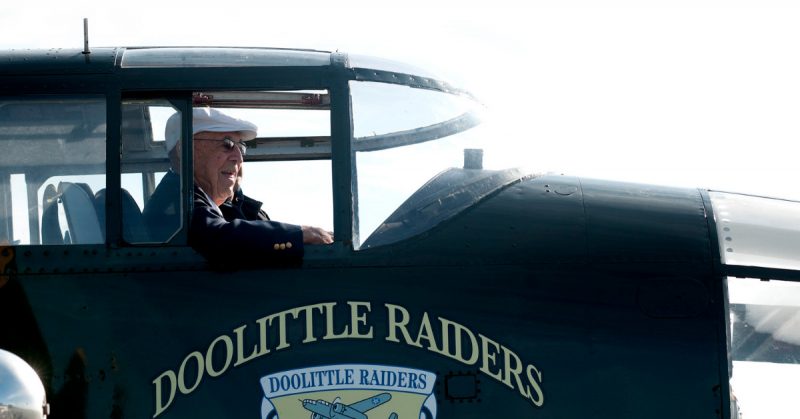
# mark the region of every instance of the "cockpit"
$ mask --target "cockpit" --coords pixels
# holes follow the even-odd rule
[[[170,161],[164,135],[166,119],[175,114],[186,114],[191,107],[215,107],[235,117],[250,120],[259,127],[258,138],[248,142],[243,190],[262,199],[271,218],[287,222],[319,225],[332,231],[355,248],[371,246],[369,238],[406,199],[445,168],[462,166],[464,149],[480,148],[471,128],[478,124],[480,105],[470,94],[433,79],[399,72],[385,62],[355,57],[350,66],[365,65],[352,70],[362,74],[347,82],[347,101],[336,102],[326,79],[277,83],[281,88],[175,89],[145,91],[123,89],[117,106],[108,95],[62,94],[12,96],[0,99],[0,123],[7,151],[3,157],[5,206],[0,234],[7,242],[19,245],[60,244],[106,244],[106,210],[111,207],[107,190],[121,186],[119,198],[121,242],[127,245],[186,245],[185,216],[166,230],[147,225],[141,214],[165,173],[191,173],[188,153],[183,156],[187,166],[177,167]],[[122,71],[144,71],[167,67],[190,68],[215,68],[223,58],[226,66],[317,69],[330,63],[329,53],[249,49],[204,49],[201,54],[192,49],[128,49],[117,58]],[[352,214],[342,214],[350,220],[335,222],[334,195],[336,172],[348,170],[352,175],[342,177],[352,196]],[[338,168],[334,163],[336,137],[352,138],[353,166]],[[182,197],[175,215],[188,215],[188,199]],[[371,243],[385,243],[409,237],[393,231],[391,239],[382,238]],[[119,135],[119,154],[112,151],[109,138]],[[182,175],[184,192],[192,182]]]

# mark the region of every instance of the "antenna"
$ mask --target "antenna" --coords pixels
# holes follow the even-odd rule
[[[87,55],[91,53],[89,49],[88,30],[88,18],[84,18],[83,20],[84,36],[84,49],[82,53]]]
[[[483,149],[464,149],[464,169],[470,169],[479,170],[483,169],[483,163],[482,165],[483,157]]]

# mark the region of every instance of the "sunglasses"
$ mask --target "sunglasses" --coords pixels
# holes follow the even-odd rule
[[[193,138],[193,140],[208,141],[215,141],[222,142],[224,149],[228,152],[233,151],[234,147],[238,147],[242,155],[246,155],[247,145],[242,141],[235,141],[227,136],[221,139],[203,138]]]

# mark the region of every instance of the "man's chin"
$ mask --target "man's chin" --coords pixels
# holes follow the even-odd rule
[[[229,187],[225,186],[226,187],[220,187],[216,189],[209,191],[205,191],[218,205],[225,201],[229,199],[233,196],[233,184]]]
[[[235,184],[235,178],[225,177],[221,177],[218,186],[220,189],[220,191],[232,191]]]

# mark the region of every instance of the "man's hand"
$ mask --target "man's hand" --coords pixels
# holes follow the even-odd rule
[[[332,233],[318,227],[308,226],[303,225],[301,227],[303,235],[303,244],[331,244],[333,241],[333,237]]]

